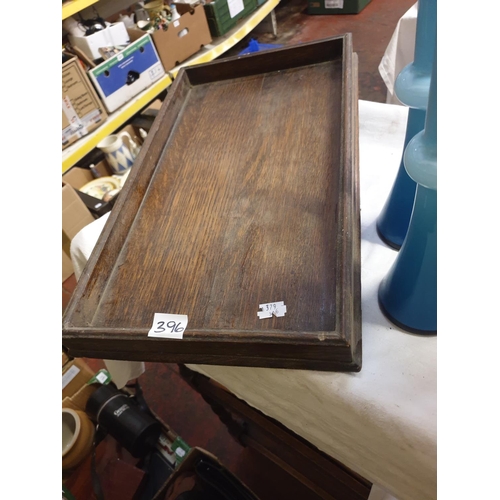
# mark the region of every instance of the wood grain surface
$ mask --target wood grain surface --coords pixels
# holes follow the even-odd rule
[[[323,41],[200,65],[180,71],[167,97],[89,261],[63,319],[63,342],[73,354],[104,358],[325,369],[357,370],[361,368],[359,217],[359,190],[357,156],[357,87],[353,72],[352,44],[349,34]],[[182,341],[147,337],[155,313],[188,314],[189,322]],[[287,308],[286,316],[258,319],[259,304],[284,300]]]

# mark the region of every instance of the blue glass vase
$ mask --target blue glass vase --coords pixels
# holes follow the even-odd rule
[[[435,334],[437,330],[437,100],[436,89],[437,79],[436,58],[434,58],[428,104],[424,130],[418,133],[409,143],[404,153],[405,168],[409,176],[417,184],[413,208],[406,237],[394,263],[386,277],[381,282],[378,295],[380,308],[389,320],[406,331],[423,334]]]
[[[414,61],[405,67],[398,76],[395,83],[395,94],[401,102],[409,107],[408,118],[402,157],[397,175],[387,200],[377,220],[376,226],[379,237],[388,245],[395,249],[400,249],[407,232],[415,198],[416,184],[407,174],[404,163],[404,153],[411,139],[424,128],[429,89],[433,55],[433,48],[436,42],[437,20],[436,0],[419,0],[416,29]]]

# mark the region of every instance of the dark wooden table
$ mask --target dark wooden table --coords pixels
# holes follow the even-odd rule
[[[199,373],[193,371],[183,365],[179,365],[181,375],[204,399],[227,427],[230,433],[243,445],[250,447],[263,455],[287,472],[321,498],[327,500],[366,500],[369,496],[372,484],[367,480],[334,459],[325,454],[275,420],[263,414],[235,396],[218,383]]]

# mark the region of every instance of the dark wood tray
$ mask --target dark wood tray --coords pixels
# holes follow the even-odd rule
[[[358,163],[357,65],[350,33],[334,38],[183,68],[170,89],[127,182],[103,230],[63,317],[63,343],[72,355],[108,359],[348,371],[361,370],[360,233]],[[187,314],[190,322],[181,340],[148,337],[155,313]],[[287,307],[286,316],[258,319],[259,304],[283,300]]]

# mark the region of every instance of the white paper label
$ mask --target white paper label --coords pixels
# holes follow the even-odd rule
[[[151,81],[154,81],[163,75],[164,71],[162,66],[160,65],[156,65],[151,68],[150,68],[148,73]]]
[[[175,20],[173,23],[174,28],[175,27],[178,27],[180,23],[180,22],[179,20]]]
[[[175,452],[178,456],[182,458],[186,453],[183,449],[179,447],[180,448],[177,448]]]
[[[325,8],[335,8],[342,9],[344,6],[344,0],[325,0]]]
[[[64,389],[75,377],[80,371],[80,369],[76,366],[74,365],[68,369],[62,376],[62,389]]]
[[[153,325],[148,334],[149,337],[155,337],[177,339],[182,339],[183,335],[188,323],[188,316],[186,315],[167,314],[161,313],[155,313],[154,318]]]
[[[228,5],[231,19],[232,18],[233,18],[240,13],[244,9],[244,5],[243,0],[228,0]]]
[[[160,436],[157,445],[157,449],[159,449],[163,456],[173,465],[175,464],[176,460],[173,452],[170,447],[171,443],[163,434],[160,434]]]
[[[62,97],[62,109],[68,120],[71,131],[72,134],[76,134],[80,137],[82,137],[88,133],[87,129],[75,110],[68,96]]]
[[[271,318],[273,315],[277,317],[282,317],[286,314],[287,308],[283,301],[279,301],[281,302],[277,302],[261,304],[260,303],[259,308],[263,310],[257,312],[259,319]]]
[[[101,384],[105,384],[103,383],[106,382],[107,378],[107,375],[105,373],[101,372],[96,377],[96,378]]]

